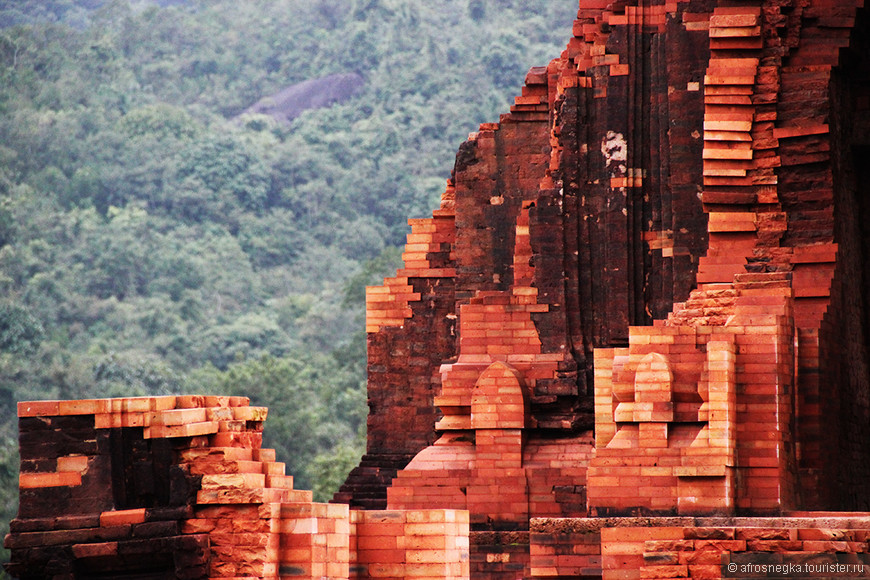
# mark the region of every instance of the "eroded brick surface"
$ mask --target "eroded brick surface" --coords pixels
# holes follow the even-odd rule
[[[441,412],[430,433],[433,442],[398,472],[387,494],[390,507],[431,505],[469,509],[474,531],[526,530],[536,515],[619,516],[781,515],[795,509],[854,509],[868,505],[861,483],[867,464],[866,438],[870,407],[865,331],[862,215],[868,117],[868,21],[861,3],[847,1],[730,3],[694,0],[647,4],[582,1],[568,46],[559,58],[529,72],[523,92],[499,123],[486,124],[463,145],[439,211],[453,211],[454,229],[450,249],[455,351],[431,370],[432,404]],[[579,549],[548,575],[596,575],[601,551]],[[506,577],[504,556],[472,548],[477,574]],[[663,555],[649,574],[675,575]],[[710,569],[677,562],[681,573],[713,574]],[[370,377],[370,399],[379,403],[377,375]],[[390,328],[399,336],[416,313]],[[518,384],[526,394],[521,405],[510,394]],[[534,575],[527,564],[512,577]]]
[[[250,406],[246,397],[175,396],[77,401],[19,403],[22,469],[19,515],[12,522],[4,544],[12,553],[7,572],[23,579],[104,578],[216,579],[221,578],[405,578],[408,574],[427,579],[468,579],[468,512],[436,509],[357,512],[342,504],[313,503],[311,492],[293,489],[293,480],[271,449],[261,448],[262,428],[268,410]]]

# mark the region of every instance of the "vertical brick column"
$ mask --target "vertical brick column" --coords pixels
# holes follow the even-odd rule
[[[706,436],[706,448],[685,450],[689,457],[677,472],[681,476],[678,481],[678,511],[683,514],[708,513],[733,509],[736,505],[735,477],[737,437],[737,399],[736,346],[731,335],[720,333],[707,342],[707,359],[705,363],[705,371],[707,376],[704,409],[707,417]]]

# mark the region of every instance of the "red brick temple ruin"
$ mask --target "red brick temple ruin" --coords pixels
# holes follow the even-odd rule
[[[412,220],[401,271],[367,293],[369,408],[367,453],[330,504],[313,503],[309,492],[297,491],[272,451],[260,448],[265,411],[237,398],[187,397],[20,403],[21,509],[11,524],[9,573],[20,578],[336,578],[608,579],[749,577],[740,566],[776,563],[827,566],[870,565],[870,167],[870,17],[861,0],[582,0],[566,50],[546,66],[529,70],[521,95],[497,123],[486,123],[462,145],[440,206],[430,218]]]

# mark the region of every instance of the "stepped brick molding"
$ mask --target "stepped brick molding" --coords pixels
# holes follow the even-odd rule
[[[369,418],[367,452],[330,505],[315,504],[291,486],[273,457],[259,449],[260,412],[237,400],[149,398],[146,410],[127,409],[124,402],[29,402],[21,407],[22,502],[6,544],[13,550],[9,571],[27,577],[85,577],[109,570],[117,577],[135,577],[122,561],[154,564],[164,577],[328,578],[337,577],[606,578],[733,578],[726,564],[868,564],[870,523],[870,241],[870,15],[862,0],[581,0],[567,47],[557,59],[529,71],[520,95],[498,122],[484,123],[461,146],[439,207],[429,218],[411,220],[402,270],[367,292]]]
[[[169,396],[165,397],[30,402],[19,403],[21,468],[19,512],[4,543],[12,555],[7,571],[17,578],[133,578],[166,579],[385,578],[464,579],[469,575],[468,512],[440,509],[359,511],[345,505],[313,503],[310,491],[295,490],[273,450],[260,447],[266,408],[249,406],[247,397]]]

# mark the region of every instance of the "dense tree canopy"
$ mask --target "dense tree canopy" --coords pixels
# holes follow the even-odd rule
[[[7,522],[16,513],[16,400],[205,392],[246,395],[271,408],[266,434],[300,487],[316,489],[318,499],[328,498],[362,451],[365,425],[364,285],[377,283],[397,267],[408,217],[423,217],[436,207],[457,148],[467,133],[507,109],[529,66],[543,64],[559,52],[577,6],[573,0],[188,0],[0,0],[0,439],[0,521]],[[365,86],[345,101],[306,111],[290,122],[260,114],[241,114],[252,104],[293,84],[340,73],[358,73]]]

